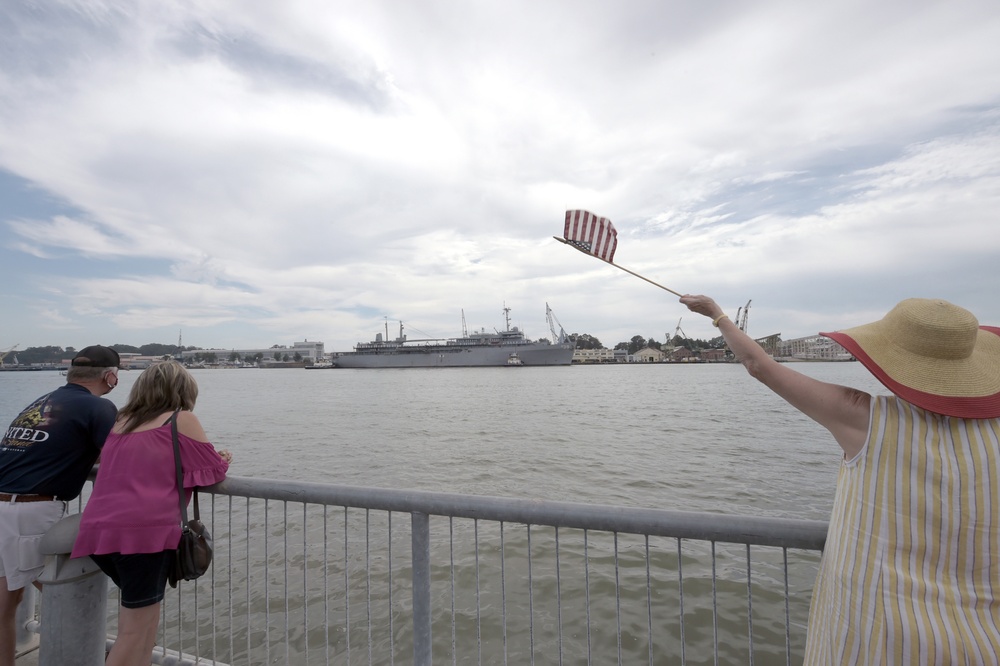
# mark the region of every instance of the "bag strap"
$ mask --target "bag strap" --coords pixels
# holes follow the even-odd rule
[[[178,494],[182,529],[186,527],[188,522],[186,503],[184,499],[184,491],[177,422],[177,416],[180,410],[176,410],[170,418],[175,463]],[[194,508],[193,512],[195,521],[200,519],[197,488],[194,490]]]

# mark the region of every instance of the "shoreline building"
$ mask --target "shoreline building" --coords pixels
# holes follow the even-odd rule
[[[575,349],[572,359],[572,364],[616,363],[616,358],[613,350],[602,348],[600,349]]]
[[[214,365],[239,365],[245,363],[253,363],[258,356],[261,364],[280,363],[297,363],[312,364],[329,360],[322,341],[307,341],[295,342],[290,346],[280,345],[265,348],[227,349],[207,349],[185,350],[175,356],[183,363],[202,363]],[[210,355],[214,355],[214,361],[209,361]]]

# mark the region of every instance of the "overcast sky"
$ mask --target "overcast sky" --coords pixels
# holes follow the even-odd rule
[[[611,219],[620,233],[616,262],[678,292],[708,293],[733,315],[749,301],[748,333],[793,338],[873,321],[904,297],[944,298],[972,310],[984,324],[1000,324],[1000,4],[905,2],[484,1],[334,2],[323,0],[76,2],[4,0],[0,8],[0,352],[10,346],[171,343],[223,349],[322,340],[328,351],[343,351],[402,320],[411,338],[460,335],[463,310],[468,330],[503,328],[503,306],[530,337],[548,337],[546,302],[567,332],[590,333],[610,347],[637,334],[661,341],[679,325],[689,337],[713,338],[715,330],[669,293],[559,243],[566,208],[583,208]]]

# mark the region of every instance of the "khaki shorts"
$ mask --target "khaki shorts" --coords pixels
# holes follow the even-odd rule
[[[34,582],[42,572],[45,557],[39,552],[39,542],[46,531],[64,516],[66,505],[61,501],[42,502],[0,502],[0,577],[6,577],[8,591],[12,591],[20,589]]]

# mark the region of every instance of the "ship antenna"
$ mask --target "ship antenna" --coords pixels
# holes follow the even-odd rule
[[[504,303],[503,313],[504,313],[506,325],[506,330],[510,332],[510,323],[509,316],[510,308]]]

